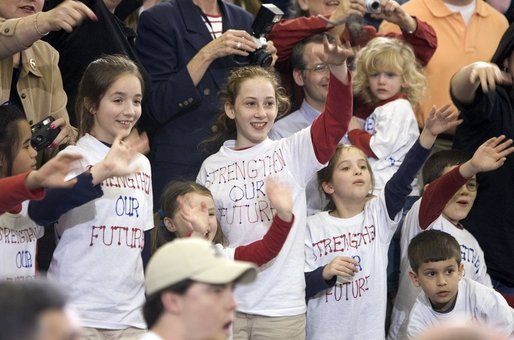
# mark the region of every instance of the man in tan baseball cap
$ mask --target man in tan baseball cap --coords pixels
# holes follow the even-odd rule
[[[141,340],[198,340],[226,338],[230,332],[236,304],[233,294],[233,288],[236,283],[250,283],[256,278],[257,271],[255,266],[246,262],[229,260],[216,250],[215,246],[207,240],[196,238],[182,238],[163,245],[151,258],[146,269],[145,278],[145,287],[147,299],[142,311],[150,331]]]

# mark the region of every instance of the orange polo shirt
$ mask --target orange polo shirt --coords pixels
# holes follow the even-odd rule
[[[460,13],[451,12],[442,0],[410,0],[402,6],[407,13],[429,23],[434,29],[437,35],[437,42],[438,46],[434,55],[424,69],[427,80],[427,87],[426,94],[416,112],[418,124],[422,128],[433,104],[439,107],[451,102],[449,91],[451,78],[458,70],[464,66],[477,61],[490,61],[504,32],[509,27],[505,16],[481,0],[477,0],[475,11],[467,26]],[[381,32],[399,31],[399,27],[385,21],[380,27]]]

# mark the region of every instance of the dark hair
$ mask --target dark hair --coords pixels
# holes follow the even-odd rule
[[[270,81],[275,91],[278,113],[277,118],[287,113],[290,107],[290,102],[285,89],[280,86],[279,78],[273,68],[267,68],[259,66],[246,66],[232,69],[227,79],[225,86],[219,93],[220,101],[220,112],[217,116],[212,127],[213,135],[201,143],[204,149],[210,143],[219,143],[229,139],[235,139],[237,136],[237,131],[235,121],[227,116],[225,112],[225,104],[234,105],[242,84],[246,80],[258,78],[263,78]]]
[[[451,235],[445,232],[438,230],[428,230],[420,233],[411,240],[408,249],[408,258],[412,269],[416,274],[419,268],[423,263],[443,261],[450,259],[455,259],[460,266],[461,260],[461,251],[460,246],[456,239]]]
[[[338,145],[334,154],[330,160],[326,167],[323,168],[317,172],[317,176],[318,182],[320,189],[323,193],[321,186],[324,182],[328,183],[332,181],[334,171],[337,164],[343,151],[344,150],[348,150],[353,148],[359,150],[364,156],[370,175],[372,187],[374,186],[374,177],[372,169],[369,163],[368,158],[361,149],[356,146],[349,144],[342,144]],[[324,209],[329,211],[337,209],[332,199],[330,194],[324,193],[329,202]],[[367,195],[372,197],[372,191]]]
[[[319,34],[315,34],[306,38],[299,42],[295,44],[292,50],[290,59],[292,68],[301,70],[305,69],[306,65],[304,56],[305,52],[305,48],[307,44],[312,43],[323,44],[323,38],[324,34],[320,33]]]
[[[155,224],[159,227],[153,229],[152,234],[152,253],[153,253],[164,244],[173,240],[177,237],[175,233],[169,231],[165,226],[163,221],[164,217],[173,218],[179,209],[179,204],[176,199],[189,193],[196,193],[213,198],[209,189],[202,185],[193,181],[171,181],[166,186],[162,192],[160,198],[160,210],[155,217],[160,222]]]
[[[0,168],[0,178],[3,177],[11,176],[13,164],[22,142],[19,129],[17,125],[19,121],[26,121],[25,115],[21,108],[14,104],[5,104],[0,106],[0,161],[1,159]]]
[[[142,91],[144,94],[144,82],[137,65],[127,57],[123,55],[107,55],[95,60],[89,64],[83,74],[80,82],[78,88],[75,105],[75,109],[79,126],[79,137],[90,132],[93,126],[94,119],[91,113],[91,109],[98,107],[102,99],[110,87],[118,78],[124,74],[131,74],[137,77],[141,84]]]
[[[187,291],[196,281],[186,279],[170,286],[162,289],[147,297],[145,302],[142,308],[142,312],[145,320],[147,324],[147,328],[150,329],[158,320],[164,311],[164,307],[162,303],[161,296],[162,294],[167,292],[174,293],[180,295],[184,295]]]
[[[440,177],[443,173],[446,167],[463,164],[470,159],[467,154],[462,151],[458,150],[442,150],[431,155],[427,160],[422,170],[422,177],[424,185],[428,184]]]
[[[59,287],[51,283],[41,279],[36,280],[18,281],[0,281],[0,309],[1,313],[0,322],[0,340],[31,340],[36,338],[38,327],[39,317],[45,312],[51,310],[63,310],[67,302],[67,297]]]

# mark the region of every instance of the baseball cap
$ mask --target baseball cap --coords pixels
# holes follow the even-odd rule
[[[212,284],[225,284],[236,281],[239,283],[249,283],[255,280],[257,273],[256,267],[252,264],[248,262],[230,260],[220,253],[212,243],[206,240],[199,238],[180,238],[167,243],[158,249],[150,259],[146,269],[145,278],[145,286],[146,294],[149,296],[165,288],[187,279],[203,283]]]

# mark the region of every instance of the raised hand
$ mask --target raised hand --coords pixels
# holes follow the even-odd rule
[[[501,71],[497,65],[493,63],[481,62],[477,62],[472,65],[472,69],[469,75],[469,80],[471,84],[476,84],[474,83],[479,82],[483,92],[495,91],[497,84],[504,85],[508,85],[512,84],[512,75],[509,73]]]
[[[270,201],[273,208],[277,211],[277,215],[284,221],[289,222],[292,220],[293,215],[292,211],[293,205],[293,201],[290,189],[286,186],[277,180],[269,177],[266,181],[266,193]]]
[[[179,205],[179,209],[173,219],[175,224],[183,226],[182,229],[187,228],[190,232],[190,236],[208,239],[210,229],[209,226],[209,214],[207,204],[203,201],[195,205],[190,196],[190,193],[182,196],[177,196],[177,201]]]
[[[133,162],[136,156],[140,154],[140,151],[148,148],[148,139],[146,134],[139,135],[135,134],[131,134],[130,138],[125,141],[119,136],[116,137],[108,153],[102,161],[94,165],[90,170],[93,177],[93,184],[95,185],[108,178],[114,176],[125,176],[139,171],[139,164]]]
[[[66,182],[65,178],[70,171],[73,162],[80,160],[83,156],[71,154],[59,154],[47,162],[38,170],[33,171],[25,178],[25,185],[29,191],[41,187],[68,188],[73,186],[76,182],[76,178]]]
[[[337,256],[330,261],[324,268],[322,274],[324,280],[330,280],[335,276],[339,276],[347,280],[352,278],[358,270],[358,262],[351,257],[343,256]]]
[[[425,123],[425,127],[431,134],[436,136],[451,128],[455,127],[461,123],[462,123],[462,120],[457,119],[460,113],[454,109],[448,104],[442,107],[438,108],[433,106]]]
[[[340,65],[344,64],[349,56],[353,56],[354,52],[349,42],[347,42],[343,46],[339,37],[335,37],[333,43],[329,42],[328,36],[324,34],[323,41],[324,49],[322,53],[318,55],[322,62],[331,65]]]
[[[492,138],[483,143],[475,152],[473,156],[469,162],[475,174],[479,172],[491,171],[496,169],[503,165],[508,155],[514,152],[514,147],[512,147],[513,141],[512,139],[508,139],[503,135]],[[471,177],[470,175],[465,177]]]

